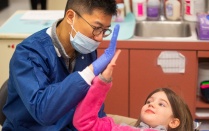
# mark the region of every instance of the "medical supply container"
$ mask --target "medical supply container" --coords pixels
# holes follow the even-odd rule
[[[180,2],[177,0],[167,0],[165,3],[165,14],[167,19],[170,20],[176,20],[180,19],[181,7]]]
[[[200,96],[201,96],[200,87],[201,82],[205,81],[209,81],[209,62],[201,62],[203,63],[199,63],[198,74],[198,81],[197,85],[198,83],[197,88],[198,86],[197,91],[197,95]]]
[[[146,12],[147,8],[147,5],[146,0],[133,0],[132,3],[133,12],[136,18],[136,20],[140,21],[145,20],[146,20],[147,16],[147,10]]]
[[[158,20],[160,16],[160,0],[148,0],[147,5],[147,19],[150,20]]]
[[[205,5],[206,7],[205,2],[205,0],[184,0],[184,19],[188,21],[197,21],[197,13],[200,13],[205,12]]]

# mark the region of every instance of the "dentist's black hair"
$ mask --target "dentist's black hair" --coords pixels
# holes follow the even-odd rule
[[[68,0],[65,8],[65,15],[66,13],[69,9],[70,9],[74,10],[80,13],[81,14],[85,13],[90,14],[91,14],[94,9],[98,9],[103,11],[105,14],[112,15],[116,15],[117,13],[117,5],[115,0]]]

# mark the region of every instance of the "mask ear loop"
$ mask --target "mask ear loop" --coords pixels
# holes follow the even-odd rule
[[[74,11],[74,16],[72,25],[71,26],[72,29],[77,33],[77,32],[74,27],[74,23],[76,14]],[[72,31],[71,29],[70,35],[72,35]]]

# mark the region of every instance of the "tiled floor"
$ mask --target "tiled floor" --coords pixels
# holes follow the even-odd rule
[[[0,10],[0,26],[15,12],[18,10],[29,10],[30,8],[30,0],[9,0],[9,7],[6,8],[2,10]],[[204,122],[204,126],[202,127],[204,130],[205,131],[209,131],[209,121],[204,121],[203,124]],[[0,129],[1,131],[1,127],[0,125]]]

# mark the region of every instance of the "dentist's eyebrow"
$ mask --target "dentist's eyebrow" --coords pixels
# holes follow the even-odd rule
[[[98,27],[105,27],[101,22],[97,21],[93,22],[98,25],[100,26]],[[110,26],[111,28],[111,25],[107,25],[109,26],[105,26],[109,28]]]

